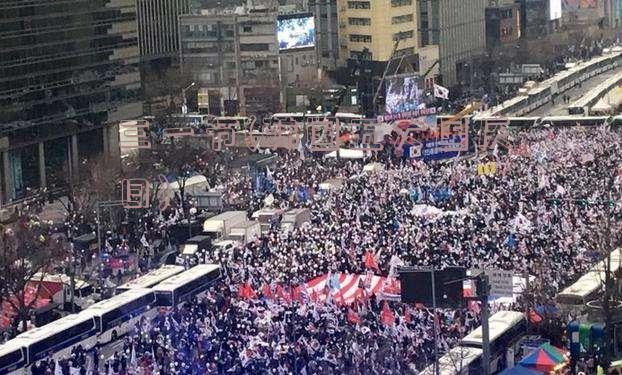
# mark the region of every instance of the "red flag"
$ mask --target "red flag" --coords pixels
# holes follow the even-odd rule
[[[385,300],[382,310],[380,314],[381,322],[386,325],[394,325],[396,320],[395,316],[391,310],[390,309],[386,301]]]
[[[410,323],[412,322],[412,318],[410,313],[406,307],[404,309],[404,320],[406,323]]]
[[[359,315],[353,310],[350,308],[348,308],[347,313],[347,321],[353,324],[359,324],[361,323],[361,319]]]
[[[275,295],[277,298],[286,299],[285,294],[286,296],[286,293],[283,287],[279,284],[276,286]]]
[[[373,269],[380,272],[378,264],[375,258],[373,253],[370,251],[366,251],[363,257],[363,258],[366,268]]]
[[[249,299],[256,298],[256,295],[249,283],[244,283],[242,284],[241,284],[238,290],[238,295],[242,298]]]
[[[291,293],[291,300],[301,302],[299,303],[303,303],[302,293],[301,290],[302,286],[297,286],[299,287],[293,287]]]
[[[319,297],[316,291],[314,290],[312,290],[312,292],[310,296],[310,298],[313,302],[317,302]]]
[[[274,299],[274,296],[269,285],[268,284],[264,284],[262,287],[262,296],[268,299]]]

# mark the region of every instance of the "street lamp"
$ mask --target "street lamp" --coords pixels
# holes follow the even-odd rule
[[[182,100],[183,98],[182,112],[183,114],[187,114],[188,110],[187,108],[187,104],[186,91],[192,87],[197,83],[193,82],[191,84],[184,88],[182,88]]]

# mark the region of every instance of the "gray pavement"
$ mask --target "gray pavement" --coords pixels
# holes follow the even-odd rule
[[[568,115],[567,106],[580,98],[589,91],[616,74],[622,72],[622,66],[593,77],[589,80],[583,82],[581,86],[576,86],[558,95],[555,99],[555,104],[549,103],[529,113],[524,115],[524,117],[562,116]],[[571,96],[570,103],[564,103],[561,97],[565,94]]]

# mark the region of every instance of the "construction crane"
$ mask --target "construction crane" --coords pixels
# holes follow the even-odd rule
[[[392,52],[385,68],[383,75],[376,91],[374,95],[372,103],[375,106],[376,101],[382,87],[382,83],[383,83],[386,77],[389,68],[391,64],[391,61],[393,61],[398,48],[399,44],[401,40],[402,39],[400,34],[397,34],[393,48]]]

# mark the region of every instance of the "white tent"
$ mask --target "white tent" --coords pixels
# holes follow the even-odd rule
[[[343,159],[362,159],[366,156],[365,155],[364,151],[360,150],[343,149],[339,149],[339,157]],[[338,152],[334,151],[325,155],[324,158],[335,158],[337,157],[337,153]]]

